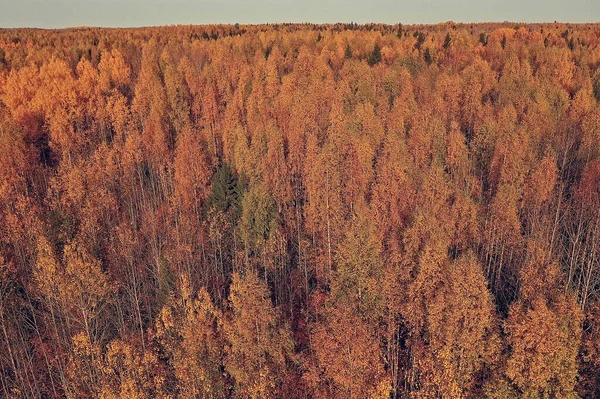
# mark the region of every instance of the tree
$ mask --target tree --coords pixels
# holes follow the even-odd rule
[[[165,372],[156,354],[150,350],[143,352],[138,348],[119,339],[115,339],[107,345],[103,358],[103,365],[99,368],[103,371],[102,382],[102,388],[99,398],[114,399],[125,397],[139,399],[150,397],[156,397],[163,398],[170,397],[165,381]]]
[[[424,59],[427,64],[427,65],[431,65],[433,62],[433,57],[431,53],[431,51],[429,47],[425,48]]]
[[[596,73],[595,77],[593,81],[593,93],[595,98],[599,103],[600,101],[600,73]]]
[[[416,31],[414,34],[414,36],[416,39],[416,43],[414,44],[414,48],[418,50],[420,53],[421,48],[427,37],[427,36],[424,32],[420,31]]]
[[[346,59],[351,59],[353,57],[352,50],[349,43],[346,44],[346,45],[344,57]]]
[[[505,329],[510,350],[507,362],[506,375],[516,388],[520,396],[530,398],[559,397],[576,397],[575,390],[577,375],[577,355],[580,347],[582,315],[572,295],[565,295],[560,288],[560,270],[556,262],[552,260],[547,250],[547,243],[536,237],[528,242],[526,261],[520,270],[521,284],[519,299],[511,306],[509,316],[505,323]]]
[[[188,126],[179,135],[173,163],[174,170],[173,183],[173,194],[174,206],[178,211],[178,226],[180,226],[178,239],[184,242],[198,236],[201,221],[199,216],[208,209],[207,201],[210,194],[210,185],[212,174],[212,169],[207,154],[206,145],[198,134],[194,134],[193,130]]]
[[[427,275],[428,279],[440,278],[437,289],[429,293],[430,297],[425,298],[426,314],[422,330],[414,331],[422,336],[413,349],[415,355],[419,360],[415,367],[420,379],[420,387],[415,393],[415,397],[448,397],[461,398],[477,396],[481,387],[498,360],[499,340],[492,296],[487,288],[481,267],[471,252],[450,264],[446,272],[439,278],[433,274]],[[427,280],[419,281],[419,284],[425,284]],[[454,277],[461,275],[460,280]]]
[[[446,51],[447,50],[449,49],[452,43],[452,37],[451,37],[449,32],[448,32],[445,37],[443,45],[443,47]]]
[[[341,303],[337,304],[334,300],[323,308],[321,314],[322,319],[315,326],[312,334],[313,346],[316,357],[316,369],[306,377],[314,387],[317,397],[354,398],[382,398],[389,397],[390,384],[386,380],[381,361],[378,343],[373,334],[372,327],[350,308]]]
[[[166,94],[169,105],[169,115],[170,123],[173,127],[175,131],[175,140],[177,140],[177,136],[183,132],[187,128],[191,128],[191,95],[188,87],[174,60],[164,50],[160,60],[165,64],[163,76]]]
[[[376,43],[372,52],[370,56],[369,55],[368,63],[371,67],[381,62],[382,57],[381,52],[381,48],[379,44],[380,43]]]
[[[235,391],[237,397],[249,397],[264,398],[277,397],[277,393],[286,371],[286,362],[292,354],[293,348],[293,341],[287,326],[282,321],[279,313],[272,305],[268,288],[258,279],[258,275],[254,271],[249,271],[243,276],[234,272],[229,297],[231,311],[226,314],[223,324],[224,337],[226,341],[225,352],[225,368],[235,381]]]
[[[122,54],[119,50],[114,50],[111,52],[103,52],[100,59],[98,66],[100,85],[100,89],[104,92],[109,92],[113,89],[117,89],[123,94],[128,94],[128,87],[131,83],[131,68],[126,62]]]
[[[381,308],[381,295],[379,288],[381,283],[383,268],[381,262],[381,247],[376,235],[374,224],[370,223],[371,213],[365,204],[359,204],[356,209],[355,213],[347,226],[345,234],[336,254],[336,268],[331,285],[331,296],[336,303],[343,307],[353,308],[359,314],[363,316],[370,325],[375,324]]]
[[[99,262],[74,243],[65,244],[61,263],[56,257],[48,241],[42,236],[38,243],[38,252],[34,275],[35,281],[45,305],[51,315],[48,324],[52,326],[54,338],[68,356],[66,362],[58,352],[56,357],[57,373],[68,397],[99,394],[101,377],[99,368],[101,352],[100,347],[107,325],[103,316],[110,301],[109,296],[112,290],[110,282],[102,270]]]
[[[223,359],[223,344],[221,334],[221,312],[215,308],[210,297],[204,288],[200,288],[197,294],[193,295],[189,280],[184,276],[181,283],[180,293],[170,305],[163,307],[156,324],[156,336],[163,349],[168,355],[169,361],[175,372],[178,396],[182,398],[219,398],[225,394],[225,383],[223,374],[221,370]]]
[[[142,60],[131,108],[135,116],[136,125],[142,133],[141,137],[145,148],[159,178],[164,172],[162,166],[170,157],[170,151],[174,146],[174,137],[168,123],[167,95],[160,78],[161,74],[159,66],[159,49],[157,41],[153,40],[145,44],[142,54]],[[152,181],[157,188],[159,183],[164,185],[164,181]]]
[[[600,360],[600,307],[597,303],[593,308],[587,311],[584,323],[584,328],[581,351],[580,352],[578,369],[579,377],[577,393],[582,397],[589,398],[596,396],[600,393],[600,374],[599,370]]]
[[[245,195],[242,201],[242,212],[240,222],[241,235],[246,247],[247,256],[256,252],[256,256],[260,256],[265,244],[269,239],[272,231],[274,231],[276,226],[275,209],[275,205],[273,199],[263,184],[258,184],[251,187]]]

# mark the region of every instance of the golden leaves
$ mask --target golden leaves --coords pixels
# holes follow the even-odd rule
[[[293,348],[293,342],[287,326],[281,322],[279,313],[272,305],[267,288],[254,272],[248,272],[245,277],[234,273],[229,297],[232,313],[224,320],[223,327],[224,335],[228,343],[225,350],[225,366],[236,382],[240,395],[256,398],[266,398],[275,397],[278,384],[285,372],[285,362],[287,357],[291,355]]]

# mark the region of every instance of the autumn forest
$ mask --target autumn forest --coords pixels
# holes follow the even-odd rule
[[[424,398],[600,398],[600,24],[458,24],[450,22],[437,25],[329,24],[214,25],[141,28],[0,29],[0,398]]]

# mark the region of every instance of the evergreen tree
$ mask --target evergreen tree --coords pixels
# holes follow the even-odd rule
[[[379,63],[380,63],[382,58],[380,44],[376,43],[372,52],[368,60],[368,65],[373,66]]]

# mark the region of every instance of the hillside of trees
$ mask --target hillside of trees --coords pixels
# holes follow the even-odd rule
[[[0,398],[490,398],[600,398],[600,24],[446,24],[436,25],[305,24],[185,26],[125,29],[77,28],[60,30],[0,29]]]

